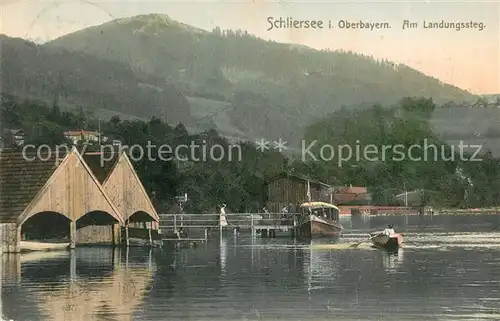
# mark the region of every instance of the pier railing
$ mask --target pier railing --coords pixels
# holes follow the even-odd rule
[[[203,214],[180,213],[176,214],[159,214],[160,222],[160,228],[163,235],[179,235],[179,230],[193,230],[204,231],[204,237],[206,238],[209,232],[219,228],[220,232],[230,229],[239,230],[250,230],[253,234],[259,230],[289,230],[295,226],[298,213],[229,213],[225,215],[228,226],[221,226],[220,214]]]

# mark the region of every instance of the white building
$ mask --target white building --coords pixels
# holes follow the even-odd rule
[[[69,131],[64,133],[64,137],[72,141],[74,145],[78,143],[78,142],[97,143],[99,142],[99,132],[95,131],[83,130],[79,130],[75,131]]]

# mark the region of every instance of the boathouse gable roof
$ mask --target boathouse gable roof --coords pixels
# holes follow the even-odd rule
[[[36,194],[22,210],[15,219],[18,224],[22,224],[29,218],[37,213],[45,211],[53,211],[61,213],[69,219],[75,221],[91,211],[103,211],[108,213],[119,222],[123,222],[120,214],[116,207],[111,201],[99,182],[81,156],[76,147],[73,147],[70,153],[68,153],[46,180],[43,185]],[[90,196],[82,195],[88,192]],[[65,187],[64,184],[71,184]],[[69,187],[70,194],[67,193]],[[80,170],[83,166],[84,171]]]
[[[137,173],[126,152],[123,151],[114,167],[112,172],[108,177],[103,184],[104,188],[108,192],[112,199],[118,207],[123,216],[123,220],[127,220],[134,214],[140,212],[147,213],[154,221],[158,222],[159,218],[158,214]]]
[[[148,194],[142,182],[137,174],[137,172],[134,167],[126,153],[123,153],[124,156],[127,164],[131,170],[132,174],[135,178],[136,179],[140,189],[145,198],[145,199],[148,204],[151,211],[151,213],[154,217],[155,221],[159,222],[159,217],[153,204],[152,203],[151,199]]]
[[[36,151],[31,152],[13,149],[4,149],[0,151],[0,223],[14,223],[20,215],[40,191],[58,167],[58,161],[67,156],[62,150],[58,154],[48,151],[45,152],[41,151],[37,153]]]
[[[101,185],[104,185],[104,183],[112,172],[118,161],[119,157],[119,153],[113,152],[106,153],[100,152],[89,152],[82,155],[83,158]]]
[[[85,161],[79,152],[74,148],[75,153],[81,162],[96,185],[99,191],[101,192],[109,206],[112,208],[113,213],[110,213],[118,222],[123,223],[122,217],[121,214],[118,209],[112,201],[103,186],[96,177],[93,173],[91,169]]]

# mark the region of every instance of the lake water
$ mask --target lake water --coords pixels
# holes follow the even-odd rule
[[[470,217],[435,217],[431,220],[412,217],[400,222],[393,217],[364,219],[347,225],[347,234],[338,244],[330,245],[319,242],[305,244],[286,239],[256,239],[243,235],[236,237],[228,235],[220,242],[218,237],[197,247],[173,246],[153,250],[145,249],[78,248],[72,253],[35,253],[19,255],[4,255],[2,267],[2,310],[4,318],[16,320],[326,320],[500,320],[500,232],[498,216]],[[364,239],[363,232],[383,226],[388,221],[395,221],[398,231],[406,231],[405,247],[396,254],[373,249],[367,243],[353,249],[348,246]]]

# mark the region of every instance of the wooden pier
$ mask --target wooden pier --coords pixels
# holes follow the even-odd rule
[[[227,232],[237,235],[241,232],[250,232],[253,237],[276,237],[279,235],[295,236],[296,228],[296,221],[292,218],[297,217],[298,213],[287,213],[287,218],[284,217],[285,213],[234,213],[226,214],[228,226],[221,226],[220,214],[198,214],[186,213],[184,214],[158,214],[160,219],[160,227],[163,241],[205,241],[215,233],[220,237]]]

